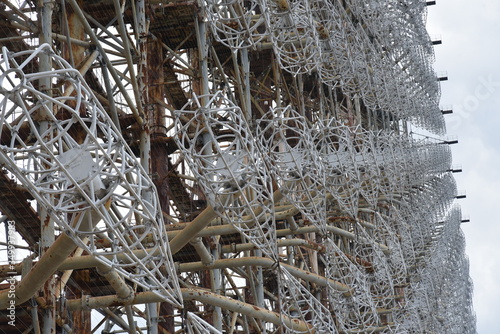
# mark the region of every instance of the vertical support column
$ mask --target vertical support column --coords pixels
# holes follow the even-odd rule
[[[42,323],[42,334],[51,334],[55,333],[56,324],[55,309],[56,311],[54,293],[56,284],[55,279],[52,275],[45,283],[43,288]],[[40,25],[40,44],[47,43],[52,45],[52,17],[55,3],[51,0],[40,0],[38,4],[39,11],[38,13]],[[41,255],[45,253],[55,241],[55,234],[54,223],[45,209],[39,209],[41,224],[41,239],[40,241]],[[40,132],[50,136],[50,129],[52,125],[47,117],[52,110],[52,104],[47,104],[45,109],[41,109],[34,117],[40,126]],[[50,72],[52,68],[51,56],[41,52],[39,59],[39,72]],[[51,77],[44,77],[39,80],[39,90],[51,96]]]
[[[61,1],[61,6],[63,10],[61,15],[66,15],[66,17],[63,17],[61,21],[64,22],[64,29],[68,29],[68,33],[69,37],[79,40],[85,40],[86,37],[85,32],[85,28],[81,21],[71,8],[71,6],[66,7],[65,2]],[[72,65],[76,67],[84,60],[86,48],[82,46],[73,43],[69,44],[64,44],[63,42],[62,46],[63,54],[64,58],[68,60]],[[83,1],[79,0],[77,2],[80,6]]]
[[[251,101],[250,88],[250,65],[248,53],[248,49],[241,49],[241,57],[243,73],[243,81],[244,91],[243,100],[244,114],[247,122],[250,122],[252,117]]]
[[[295,86],[296,91],[297,89],[298,108],[298,112],[303,116],[307,118],[305,104],[304,94],[301,93],[304,91],[304,87],[303,76],[302,74],[298,74],[295,78],[296,81],[294,82]]]
[[[309,257],[310,269],[314,274],[319,274],[319,269],[317,251],[312,249],[307,249],[308,257]],[[314,243],[316,243],[316,234],[317,233],[313,232],[305,235],[306,240],[308,240]]]
[[[146,310],[148,317],[148,324],[147,333],[152,334],[158,334],[158,310],[157,303],[150,303],[146,304]],[[134,324],[128,324],[131,326]]]
[[[92,329],[91,324],[91,310],[79,310],[72,312],[72,319],[73,321],[72,326],[73,330],[72,334],[83,334],[90,333]],[[83,295],[81,290],[72,286],[73,285],[67,285],[67,297],[65,298],[72,299],[81,299]],[[83,272],[87,273],[90,271],[86,270]]]
[[[275,96],[274,98],[276,105],[277,108],[280,108],[282,104],[281,97],[281,71],[275,59],[274,53],[273,52],[271,61],[272,61],[273,74],[273,78],[275,87]]]
[[[161,207],[164,212],[169,213],[169,207],[168,184],[167,180],[168,174],[168,150],[165,142],[166,134],[165,108],[156,101],[163,101],[164,97],[164,72],[163,68],[164,56],[163,49],[160,41],[149,35],[147,42],[145,51],[148,59],[146,71],[145,90],[142,95],[146,97],[143,105],[146,112],[147,125],[149,129],[150,147],[151,147],[149,169],[158,192]]]
[[[62,43],[60,47],[62,52],[62,56],[74,67],[81,70],[82,66],[85,62],[87,48],[71,42],[71,38],[78,40],[85,40],[86,38],[85,28],[81,20],[80,20],[71,6],[66,7],[65,1],[60,1],[61,9],[59,15],[59,20],[62,24],[61,29],[67,37],[66,41]],[[81,143],[87,135],[82,131],[75,129],[74,131],[80,133],[74,138]],[[77,101],[66,101],[66,104],[73,108],[77,107]],[[83,108],[80,108],[80,114],[84,115],[87,111]],[[83,0],[77,0],[79,6],[83,5]],[[72,92],[70,96],[75,96],[77,92]],[[85,75],[86,71],[81,73]]]
[[[140,139],[140,156],[141,164],[146,171],[150,171],[150,146],[149,123],[147,118],[148,114],[149,95],[148,86],[149,77],[147,43],[148,45],[148,29],[146,19],[146,0],[138,0],[136,3],[137,9],[136,7],[139,40],[138,43],[139,56],[138,73],[137,77],[140,100],[139,104],[145,107],[146,111],[144,117],[146,117],[145,121],[141,130]]]
[[[372,120],[372,109],[370,108],[366,108],[367,125],[368,130],[369,129],[373,129]]]
[[[360,98],[358,94],[355,94],[354,97],[354,105],[355,111],[356,125],[362,125],[361,105],[361,103]]]
[[[263,270],[262,266],[259,266],[255,269],[257,270],[256,277],[256,297],[255,301],[257,306],[263,308],[265,308],[264,301],[264,281]],[[266,327],[264,322],[260,320],[260,322],[259,320],[261,330],[263,334],[266,334]],[[255,256],[258,257],[262,257],[262,251],[260,250],[255,250]]]
[[[221,279],[222,269],[211,269],[210,272],[212,287],[212,291],[218,294],[221,294],[222,284]],[[214,307],[213,320],[213,326],[222,332],[222,311],[220,307]],[[220,246],[218,242],[217,242],[212,250],[212,255],[214,260],[219,260]]]
[[[409,127],[410,127],[408,122],[406,121],[408,120],[401,120],[401,127],[399,132],[398,130],[398,134],[401,134],[401,130],[403,134],[406,139],[409,135]]]
[[[136,3],[136,19],[133,21],[137,22],[138,46],[139,54],[138,73],[136,77],[140,100],[139,102],[144,108],[144,122],[141,129],[140,136],[140,159],[142,167],[151,174],[150,164],[151,162],[150,151],[150,115],[148,106],[150,101],[148,87],[149,75],[148,60],[148,29],[146,19],[146,12],[147,0],[138,0]],[[158,316],[158,311],[156,303],[146,304],[147,322],[148,333],[158,334],[157,322]],[[128,325],[133,327],[133,324]],[[145,200],[148,201],[147,197]]]
[[[149,36],[147,42],[147,46],[146,50],[148,59],[148,64],[147,68],[148,72],[147,79],[147,99],[144,104],[144,108],[146,112],[147,123],[150,130],[149,135],[151,148],[150,169],[149,169],[158,192],[159,199],[162,211],[168,213],[169,209],[168,184],[167,179],[168,171],[168,154],[167,147],[163,139],[166,135],[165,117],[165,109],[155,101],[164,99],[163,83],[164,79],[163,62],[164,58],[163,50],[159,41]],[[157,304],[148,304],[152,312],[156,312],[155,320],[158,319],[158,315],[164,317],[165,321],[160,323],[156,320],[155,331],[149,332],[153,334],[158,332],[158,328],[161,327],[172,333],[174,332],[174,309],[171,304],[164,302]]]
[[[54,297],[56,282],[55,277],[51,276],[45,283],[43,287],[42,320],[42,334],[54,334],[55,332],[56,323],[55,310],[56,310]],[[42,221],[41,230],[41,238],[40,242],[41,250],[41,256],[45,253],[55,241],[54,230],[54,222],[47,213],[46,210],[40,210],[40,217]]]
[[[377,108],[372,110],[373,128],[374,131],[378,131],[379,127],[378,116],[378,110]]]
[[[52,44],[52,17],[54,6],[54,2],[51,0],[40,0],[38,5],[39,11],[38,15],[39,17],[40,27],[39,25],[40,33],[39,37],[40,39],[40,44],[47,43]],[[39,71],[51,71],[51,56],[46,54],[42,53],[40,54],[39,67]],[[46,78],[42,78],[39,83],[41,91],[50,91],[50,79]]]
[[[145,120],[140,140],[141,164],[152,176],[153,181],[157,190],[162,211],[169,213],[168,184],[167,180],[168,170],[168,153],[166,145],[163,139],[166,135],[165,109],[157,101],[164,100],[164,71],[163,67],[164,53],[161,43],[156,37],[150,34],[147,23],[146,9],[149,5],[149,0],[137,0],[136,5],[136,13],[137,31],[139,38],[139,59],[137,79]],[[148,325],[148,333],[158,333],[160,326],[163,332],[175,333],[174,316],[174,307],[165,301],[158,304],[154,303],[146,304],[150,321]],[[165,321],[159,322],[157,317],[163,317]]]
[[[201,99],[202,105],[207,105],[209,100],[206,95],[210,93],[208,75],[209,71],[208,66],[208,54],[210,45],[207,42],[207,30],[206,23],[204,19],[204,12],[201,17],[195,17],[195,27],[197,43],[197,52],[193,52],[192,65],[198,69],[198,77],[193,82],[193,91],[199,95],[204,95]],[[209,288],[216,293],[221,293],[222,286],[221,275],[223,270],[217,269],[212,269],[200,273],[202,286]],[[207,305],[204,312],[212,313],[212,320],[206,319],[209,323],[222,332],[222,312],[220,307]],[[220,250],[217,237],[213,244],[211,254],[214,260],[219,259]],[[211,136],[207,131],[203,136],[203,142],[206,143],[212,140]],[[211,155],[211,150],[210,145],[205,148],[204,154]]]
[[[197,19],[195,24],[197,41],[198,47],[199,67],[200,83],[201,88],[200,95],[205,95],[209,93],[208,76],[208,47],[206,37],[206,22],[202,19]],[[208,103],[208,98],[202,98],[202,104],[205,105]]]
[[[349,126],[355,126],[355,117],[353,107],[353,103],[350,96],[348,95],[344,95],[344,98],[343,96],[346,105],[348,122]]]

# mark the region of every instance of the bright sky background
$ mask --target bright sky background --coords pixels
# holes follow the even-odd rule
[[[470,216],[471,222],[461,225],[466,235],[467,250],[470,260],[470,273],[474,283],[474,307],[477,317],[477,329],[479,334],[500,334],[500,224],[497,212],[500,207],[500,180],[499,176],[500,162],[500,57],[499,51],[500,47],[500,0],[437,0],[437,5],[428,7],[428,31],[431,36],[441,36],[443,44],[435,47],[436,56],[435,71],[447,71],[449,80],[441,84],[442,93],[441,106],[453,106],[454,114],[446,116],[448,133],[450,137],[457,136],[460,144],[453,146],[453,164],[462,166],[463,172],[456,176],[459,191],[466,191],[467,199],[459,200],[464,217]]]

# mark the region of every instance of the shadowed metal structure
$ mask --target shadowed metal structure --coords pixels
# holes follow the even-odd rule
[[[0,233],[0,333],[162,333],[166,334],[341,333],[476,333],[460,208],[454,203],[457,193],[443,115],[439,108],[440,80],[433,70],[433,44],[424,27],[428,2],[420,0],[235,0],[165,1],[155,0],[41,1],[0,0],[0,169],[0,225],[5,226]]]

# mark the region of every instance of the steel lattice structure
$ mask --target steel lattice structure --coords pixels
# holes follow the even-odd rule
[[[156,0],[42,1],[2,0],[0,4],[0,120],[0,207],[5,249],[0,249],[0,331],[7,333],[186,333],[191,334],[314,333],[476,333],[470,278],[460,211],[449,143],[445,136],[445,121],[439,107],[440,79],[433,70],[433,43],[425,28],[428,2],[420,0],[249,0],[162,1]]]

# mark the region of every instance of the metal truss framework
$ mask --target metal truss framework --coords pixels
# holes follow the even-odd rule
[[[414,135],[411,129],[421,129],[440,137],[446,132],[439,105],[439,80],[432,68],[434,46],[425,29],[426,1],[297,0],[205,1],[107,0],[89,2],[70,0],[32,2],[0,0],[0,115],[2,122],[0,132],[0,209],[6,229],[13,220],[19,243],[7,238],[0,267],[0,309],[4,315],[15,314],[15,327],[0,319],[0,331],[11,333],[222,333],[476,333],[470,282],[460,208],[454,203],[457,194],[448,142]]]

